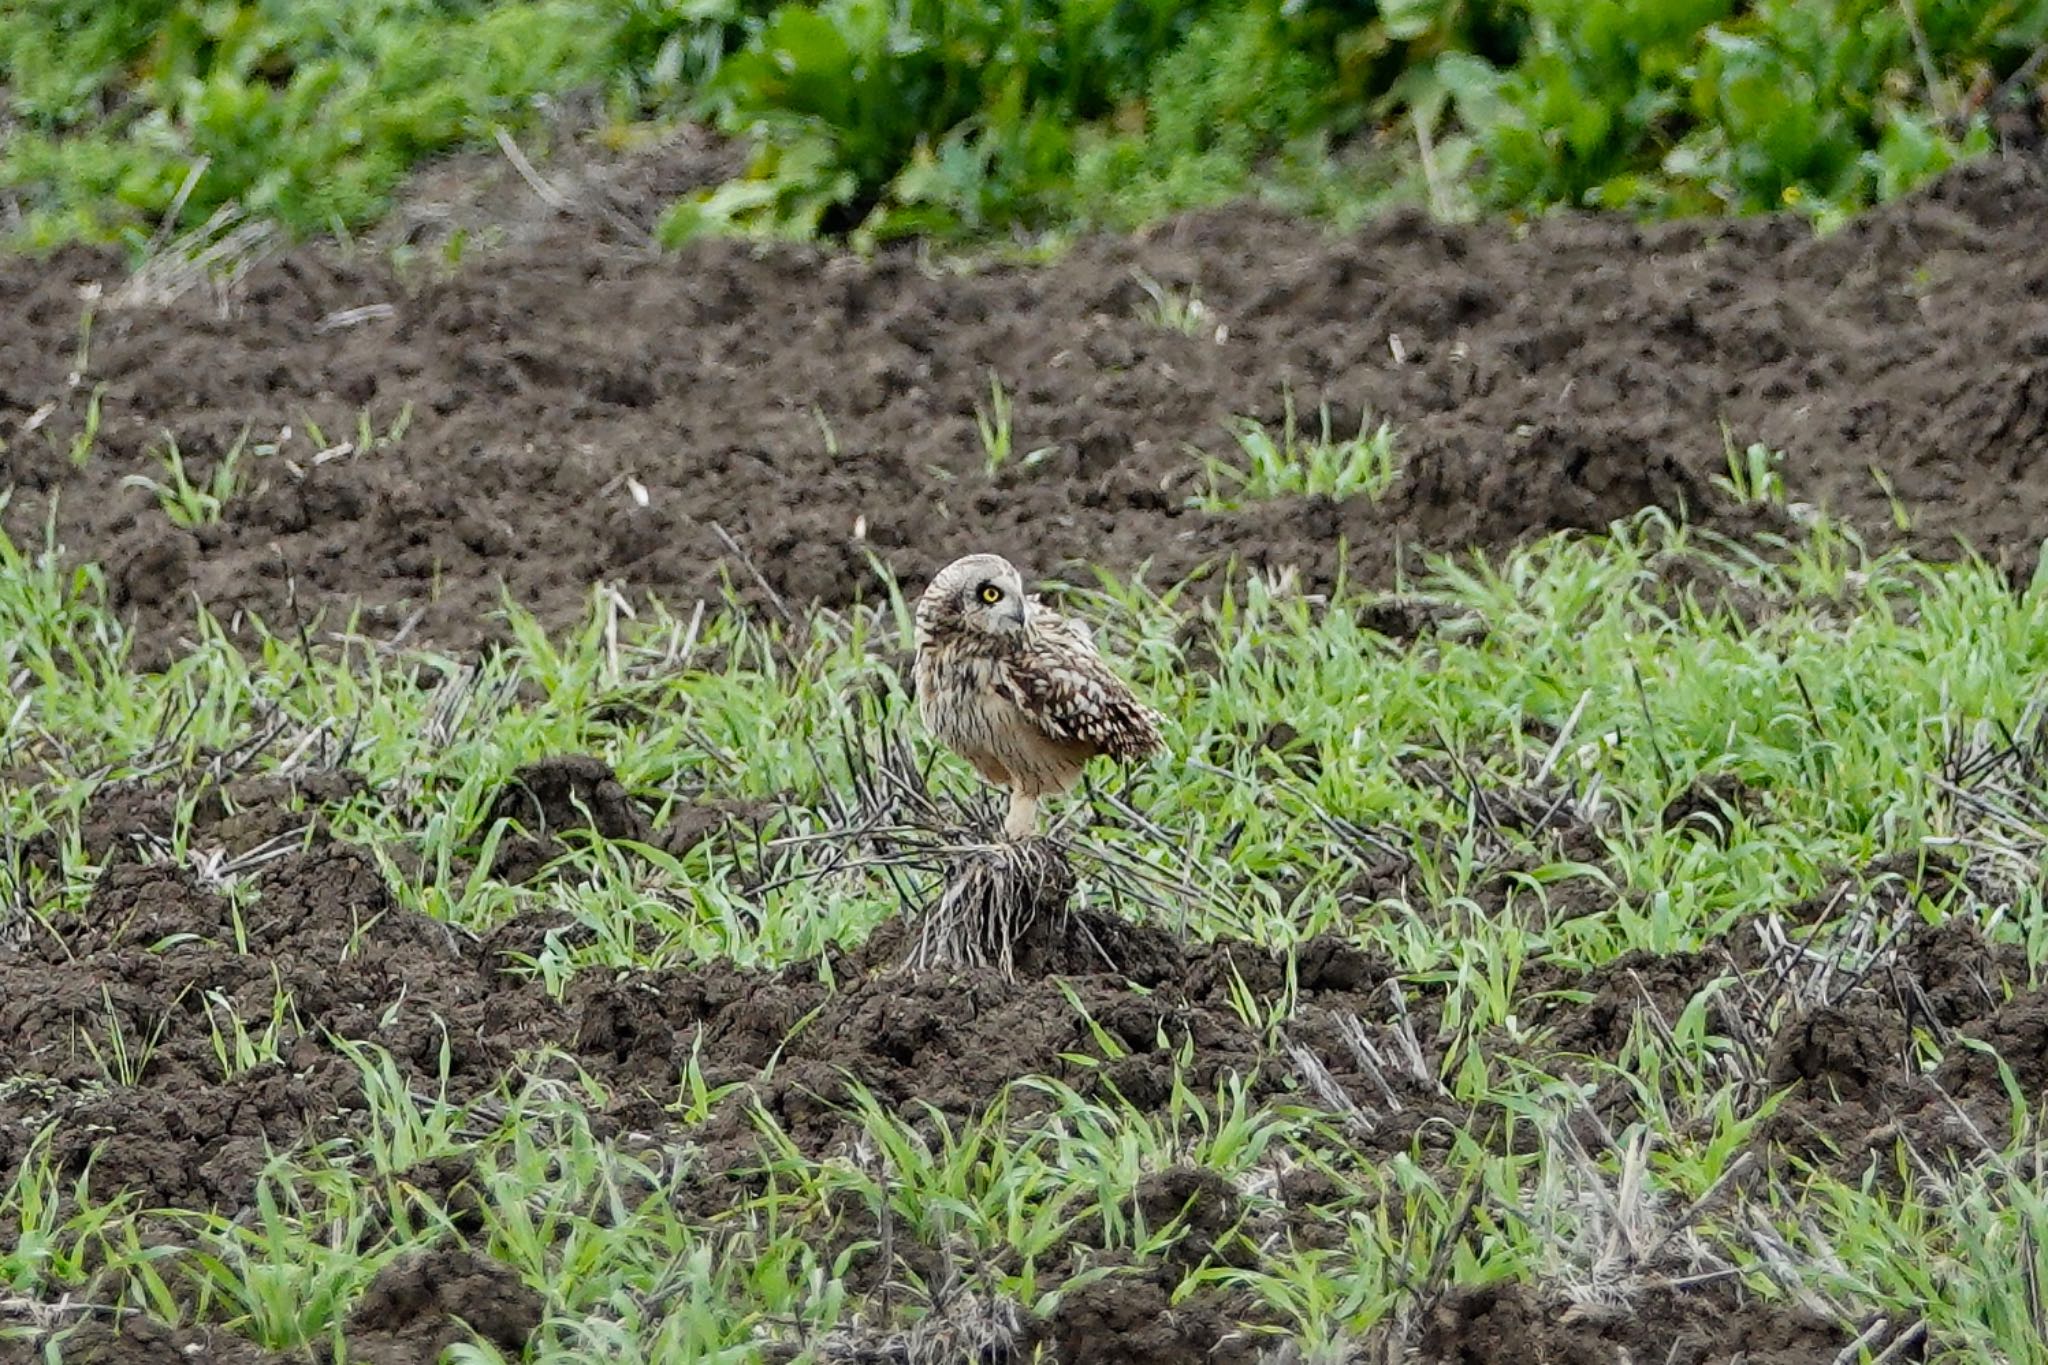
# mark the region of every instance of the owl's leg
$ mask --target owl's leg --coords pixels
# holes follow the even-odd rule
[[[1030,838],[1035,831],[1038,801],[1037,796],[1028,796],[1013,788],[1010,794],[1009,806],[1003,828],[1005,836],[1013,841]]]

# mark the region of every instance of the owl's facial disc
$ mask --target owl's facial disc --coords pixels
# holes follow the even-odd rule
[[[968,587],[964,612],[990,631],[1007,632],[1021,629],[1026,621],[1027,609],[1020,583],[1009,575],[999,575],[982,580]]]

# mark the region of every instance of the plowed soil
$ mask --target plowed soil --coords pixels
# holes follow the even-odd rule
[[[504,589],[553,625],[575,614],[598,579],[684,605],[731,582],[749,600],[844,603],[875,587],[870,554],[913,582],[959,552],[992,548],[1038,573],[1147,567],[1156,582],[1224,562],[1383,582],[1423,550],[1497,549],[1540,531],[1602,527],[1653,503],[1733,531],[1759,521],[1720,492],[1728,439],[1785,449],[1788,493],[1895,538],[1888,483],[1910,515],[1914,547],[1949,554],[1960,535],[2021,573],[2032,567],[2048,502],[2048,258],[2038,249],[2048,178],[2033,161],[1977,163],[1822,240],[1792,218],[1637,227],[1614,219],[1561,215],[1522,229],[1446,226],[1402,212],[1343,236],[1239,208],[1180,219],[1139,240],[1088,240],[1051,265],[936,269],[907,247],[864,260],[820,249],[711,242],[674,256],[629,244],[630,175],[603,178],[604,212],[542,221],[450,273],[364,248],[306,247],[262,263],[225,295],[201,286],[167,306],[116,306],[117,264],[90,251],[0,265],[0,427],[11,534],[38,538],[50,514],[70,555],[102,562],[155,658],[184,630],[195,597],[223,617],[324,612],[331,628],[359,605],[365,632],[460,647],[477,642]],[[1287,391],[1311,426],[1321,405],[1344,435],[1368,412],[1397,426],[1402,476],[1382,501],[1289,498],[1211,514],[1190,508],[1207,453],[1234,453],[1223,424],[1240,413],[1278,424]],[[163,476],[154,453],[171,436],[200,480],[246,430],[254,456],[217,523],[180,530],[125,475]],[[1014,459],[991,475],[975,427],[995,375],[1012,397]],[[634,163],[648,185],[690,181],[718,151],[682,141]],[[1150,318],[1140,275],[1202,300],[1193,335]],[[102,385],[98,448],[81,470],[68,453]],[[82,285],[105,289],[85,329]]]
[[[82,910],[33,922],[26,940],[0,953],[0,1185],[39,1152],[98,1199],[124,1193],[145,1205],[249,1213],[266,1154],[353,1132],[368,1104],[348,1045],[377,1045],[414,1090],[475,1098],[553,1048],[613,1091],[599,1131],[705,1152],[688,1201],[706,1219],[761,1191],[749,1099],[757,1099],[811,1157],[843,1152],[858,1128],[842,1106],[855,1080],[895,1107],[919,1102],[964,1119],[1013,1078],[1040,1074],[1153,1113],[1166,1109],[1175,1049],[1192,1046],[1191,1087],[1207,1091],[1227,1072],[1252,1077],[1255,1097],[1304,1091],[1303,1076],[1243,1022],[1233,991],[1270,1004],[1289,992],[1288,963],[1242,944],[1184,945],[1162,931],[1095,919],[1033,942],[1012,980],[990,970],[905,972],[908,935],[896,924],[827,964],[763,973],[728,966],[576,977],[560,1001],[517,965],[574,922],[528,915],[478,939],[398,906],[370,854],[323,834],[320,808],[357,790],[346,774],[317,774],[235,796],[251,827],[210,836],[243,843],[272,828],[312,829],[309,848],[270,859],[239,906],[184,867],[146,857],[174,808],[169,786],[116,788],[80,815],[110,863]],[[1799,963],[1759,948],[1756,923],[1743,921],[1702,952],[1664,958],[1635,953],[1589,973],[1534,964],[1522,986],[1532,1038],[1510,1049],[1550,1067],[1621,1061],[1650,1014],[1675,1020],[1702,992],[1752,1100],[1793,1087],[1757,1145],[1766,1163],[1794,1158],[1860,1174],[1904,1126],[1925,1154],[1970,1149],[2007,1104],[2002,1082],[1982,1054],[1957,1045],[1931,1078],[1915,1067],[1904,1040],[1915,1023],[1993,1043],[2031,1089],[2048,1083],[2048,992],[2029,991],[2018,950],[1988,948],[1967,912],[1930,929],[1912,908],[1919,896],[1954,892],[1949,868],[1851,873],[1822,899],[1837,913],[1904,925],[1876,966],[1833,995],[1808,993]],[[1274,1202],[1254,1210],[1211,1174],[1168,1169],[1139,1190],[1154,1227],[1191,1208],[1181,1240],[1159,1263],[1079,1289],[1033,1331],[1065,1362],[1256,1360],[1258,1342],[1230,1325],[1259,1319],[1259,1305],[1209,1292],[1170,1306],[1179,1277],[1208,1259],[1229,1262],[1274,1237],[1341,1247],[1351,1197],[1315,1171],[1282,1173]],[[1453,1294],[1430,1304],[1419,1337],[1422,1361],[1638,1358],[1828,1360],[1846,1344],[1839,1327],[1710,1281],[1651,1314],[1570,1314],[1530,1286]],[[1296,950],[1289,1037],[1331,1067],[1322,1102],[1347,1104],[1356,1161],[1445,1150],[1457,1128],[1497,1142],[1499,1115],[1468,1111],[1423,1079],[1394,1074],[1395,1099],[1345,1063],[1347,1020],[1392,1057],[1404,1018],[1432,1076],[1446,1057],[1436,988],[1396,982],[1390,965],[1327,938]],[[502,1268],[453,1250],[388,1266],[347,1328],[364,1359],[430,1359],[463,1320],[512,1353],[539,1319],[538,1301]],[[212,1025],[215,1007],[262,1020],[279,988],[295,1002],[278,1050],[285,1060],[227,1074]],[[163,1359],[212,1339],[135,1322],[94,1328],[79,1359]],[[476,1225],[470,1172],[444,1160],[405,1176],[459,1228]],[[577,757],[523,769],[507,801],[571,784],[618,788],[603,765]],[[708,1086],[740,1085],[706,1122],[681,1128],[666,1106],[694,1056]],[[1617,1131],[1641,1112],[1610,1069],[1592,1107]],[[897,1238],[892,1266],[938,1276],[949,1250]],[[863,1247],[847,1263],[850,1288],[870,1293],[892,1269]],[[840,1232],[851,1247],[877,1231],[854,1218]],[[116,1036],[133,1044],[126,1067],[107,1052]],[[1088,1017],[1118,1046],[1106,1057]],[[231,1360],[261,1356],[223,1340]],[[1102,1257],[1077,1229],[1073,1249]],[[646,819],[625,797],[618,818]]]
[[[0,424],[9,533],[34,538],[51,519],[67,556],[100,563],[149,660],[170,657],[198,602],[284,624],[294,612],[458,650],[480,643],[501,590],[559,626],[600,579],[680,604],[730,584],[754,606],[847,603],[875,586],[869,554],[913,582],[957,552],[995,548],[1046,575],[1088,563],[1165,579],[1218,563],[1387,582],[1421,550],[1489,549],[1662,506],[1733,533],[1779,523],[1724,494],[1725,436],[1785,448],[1788,492],[1925,552],[1952,552],[1960,534],[2019,573],[2031,570],[2048,509],[2048,175],[2011,161],[1975,165],[1822,241],[1791,220],[1659,227],[1565,216],[1516,232],[1392,216],[1345,238],[1246,210],[1187,218],[1137,241],[1086,241],[1054,265],[943,272],[902,251],[863,261],[804,248],[709,244],[669,257],[634,246],[627,195],[601,221],[553,220],[448,274],[314,246],[263,263],[223,298],[201,289],[167,305],[115,306],[116,265],[89,251],[0,265]],[[613,1087],[607,1130],[664,1137],[678,1076],[696,1054],[710,1083],[743,1082],[813,1156],[844,1143],[846,1080],[966,1115],[1009,1079],[1039,1073],[1155,1111],[1167,1105],[1172,1044],[1192,1042],[1197,1086],[1236,1070],[1266,1095],[1303,1082],[1232,1007],[1233,980],[1269,1001],[1288,989],[1286,966],[1242,945],[1193,946],[1123,925],[1092,925],[1116,961],[1041,943],[1021,973],[897,974],[905,944],[885,936],[831,966],[760,975],[725,966],[575,981],[560,1001],[510,965],[566,923],[517,919],[481,941],[399,907],[369,852],[331,841],[320,812],[360,788],[340,771],[193,793],[208,843],[251,856],[302,830],[310,848],[268,860],[246,905],[155,855],[180,796],[173,783],[104,788],[78,817],[81,842],[107,868],[81,911],[34,922],[0,959],[0,1184],[12,1177],[45,1127],[62,1174],[151,1204],[245,1212],[265,1153],[350,1132],[367,1103],[341,1041],[380,1045],[410,1082],[473,1097],[549,1047]],[[1928,1151],[1966,1147],[2006,1101],[1986,1058],[1958,1045],[1931,1077],[1907,1055],[1912,1030],[1993,1041],[2030,1090],[2048,1083],[2048,1000],[1963,917],[1893,939],[1882,962],[1830,994],[1747,922],[1699,955],[1617,961],[1590,975],[1531,964],[1525,1014],[1543,1058],[1621,1060],[1650,1011],[1674,1020],[1703,990],[1744,1093],[1795,1087],[1757,1141],[1760,1156],[1859,1172],[1902,1126]],[[1140,1192],[1162,1212],[1199,1207],[1164,1264],[1079,1287],[1036,1332],[1060,1361],[1252,1361],[1257,1306],[1208,1293],[1169,1303],[1186,1268],[1272,1238],[1340,1246],[1347,1210],[1332,1182],[1295,1171],[1257,1215],[1192,1171],[1166,1171]],[[1573,1313],[1528,1286],[1439,1297],[1418,1329],[1421,1360],[1834,1360],[1848,1340],[1837,1325],[1709,1286],[1619,1321]],[[1369,412],[1399,427],[1402,476],[1381,502],[1290,499],[1209,514],[1188,503],[1233,414],[1278,421],[1285,391],[1347,432]],[[427,1360],[465,1324],[512,1355],[540,1317],[533,1294],[488,1263],[456,1251],[388,1266],[347,1327],[366,1360]],[[1300,954],[1292,1036],[1321,1058],[1343,1058],[1347,1018],[1374,1032],[1407,1017],[1431,1068],[1444,1056],[1430,993],[1412,987],[1396,1013],[1386,965],[1323,941]],[[579,807],[636,840],[657,833],[602,765],[567,757],[523,770],[499,809],[538,814],[536,842],[502,846],[495,875],[545,876],[549,833]],[[1493,1127],[1417,1081],[1394,1108],[1364,1075],[1336,1072],[1364,1161]],[[152,452],[169,432],[200,482],[246,430],[254,453],[217,523],[182,529],[124,475],[163,474]],[[80,1359],[266,1358],[215,1333],[122,1321],[75,1345]],[[286,1060],[223,1076],[208,1001],[260,1020],[280,987],[296,1002]],[[695,1198],[708,1216],[746,1192],[752,1130],[737,1097],[687,1136],[709,1155]],[[993,370],[1014,397],[1015,447],[1046,454],[990,473],[974,425]],[[1149,320],[1139,274],[1199,295],[1207,311],[1193,336]],[[1900,924],[1917,883],[1824,904]],[[434,1168],[414,1177],[461,1227],[466,1171]],[[1695,792],[1667,814],[1706,831],[1742,791]],[[674,847],[750,810],[703,810],[659,836]],[[82,1039],[151,1040],[116,1076]],[[89,460],[68,457],[95,391],[103,419]],[[1129,1053],[1096,1066],[1099,1048],[1065,990]],[[1593,1107],[1616,1119],[1632,1095],[1603,1087]],[[854,1257],[856,1291],[889,1270]],[[1876,466],[1911,514],[1902,533]]]

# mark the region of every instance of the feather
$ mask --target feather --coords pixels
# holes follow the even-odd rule
[[[1023,647],[1001,661],[1000,684],[1015,704],[1052,738],[1079,742],[1120,761],[1139,760],[1158,750],[1162,743],[1156,717],[1102,661],[1085,626],[1041,607],[1033,613]]]
[[[1101,754],[1123,762],[1138,761],[1163,748],[1159,719],[1101,659],[1091,631],[1083,622],[1059,615],[1026,593],[1014,566],[993,555],[972,555],[953,562],[932,579],[917,603],[914,680],[920,717],[930,731],[992,783],[1009,788],[1013,805],[1004,831],[1017,839],[1033,830],[1038,799],[1073,789],[1090,758]]]

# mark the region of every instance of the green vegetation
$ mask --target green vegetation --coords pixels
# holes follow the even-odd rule
[[[1206,511],[1228,510],[1250,501],[1297,495],[1318,495],[1340,500],[1359,495],[1377,499],[1393,484],[1397,471],[1392,426],[1383,422],[1376,427],[1364,418],[1356,435],[1346,438],[1333,436],[1328,408],[1321,410],[1319,437],[1304,437],[1299,431],[1291,393],[1284,400],[1284,418],[1278,440],[1257,420],[1241,418],[1232,427],[1244,463],[1204,456],[1209,489],[1195,500]]]
[[[492,120],[529,114],[537,96],[601,78],[609,52],[608,31],[579,3],[441,4],[426,0],[333,0],[211,3],[183,0],[29,0],[0,16],[0,74],[13,131],[0,158],[0,182],[27,198],[28,236],[35,242],[120,235],[142,241],[175,209],[179,223],[194,227],[227,203],[304,233],[356,227],[384,210],[392,187],[419,157],[485,135]]]
[[[244,492],[250,477],[247,461],[275,454],[275,445],[263,445],[251,451],[245,431],[215,463],[209,477],[201,484],[192,480],[177,442],[167,434],[156,456],[165,476],[160,479],[140,474],[126,476],[121,482],[126,486],[140,487],[154,495],[172,523],[188,529],[219,522],[227,503]]]
[[[1988,95],[2036,98],[2042,70],[2003,90],[2048,35],[2048,0],[1390,0],[1374,6],[1319,0],[813,0],[25,0],[0,14],[0,191],[13,196],[27,242],[119,238],[139,247],[166,222],[192,229],[229,204],[302,233],[358,228],[377,219],[407,168],[434,152],[546,126],[550,106],[595,95],[616,131],[644,119],[699,118],[754,146],[743,176],[680,202],[661,225],[669,243],[706,231],[961,235],[1084,224],[1125,225],[1252,191],[1307,211],[1346,213],[1417,180],[1440,210],[1595,205],[1651,214],[1796,208],[1822,222],[1907,188],[1987,143]]]
[[[1173,290],[1139,271],[1135,276],[1136,281],[1145,292],[1149,301],[1140,311],[1140,316],[1155,326],[1186,336],[1198,335],[1209,325],[1210,311],[1200,298],[1198,290],[1190,285],[1185,291]],[[1226,332],[1211,333],[1220,341],[1227,336]]]
[[[592,1128],[607,1089],[536,1054],[483,1099],[458,1103],[351,1044],[367,1107],[350,1139],[274,1155],[253,1217],[84,1203],[49,1158],[32,1153],[0,1200],[0,1289],[18,1312],[0,1333],[73,1324],[70,1302],[211,1322],[283,1350],[324,1344],[373,1275],[407,1249],[465,1244],[513,1269],[546,1300],[529,1359],[739,1359],[760,1339],[902,1329],[968,1302],[917,1282],[857,1303],[842,1282],[850,1210],[971,1267],[985,1325],[1076,1291],[1061,1249],[1074,1236],[1152,1264],[1189,1231],[1132,1214],[1137,1182],[1173,1165],[1213,1171],[1254,1215],[1277,1210],[1276,1171],[1321,1171],[1336,1192],[1305,1214],[1322,1236],[1230,1229],[1179,1283],[1247,1290],[1304,1346],[1334,1351],[1410,1331],[1426,1265],[1440,1284],[1594,1285],[1614,1302],[1675,1276],[1734,1279],[1769,1301],[1802,1301],[1853,1322],[1923,1323],[1939,1360],[2040,1359],[2033,1291],[2048,1236],[2048,1189],[2029,1097],[1959,1166],[1902,1145],[1873,1182],[1747,1157],[1779,1095],[1747,1062],[1811,992],[1883,968],[1886,932],[1860,911],[1795,925],[1808,953],[1741,1043],[1712,1021],[1728,975],[1678,1015],[1641,1014],[1619,1055],[1578,1071],[1539,1062],[1540,1001],[1574,1001],[1571,971],[1725,943],[1837,884],[1884,855],[1954,858],[1966,875],[1909,884],[1905,925],[1963,915],[2037,964],[2048,952],[2039,861],[2048,833],[2017,808],[1954,799],[1965,742],[2029,724],[2048,662],[2048,578],[2015,593],[1992,569],[1874,558],[1825,521],[1768,561],[1644,518],[1606,539],[1551,539],[1494,564],[1437,563],[1413,594],[1459,626],[1404,646],[1359,625],[1362,598],[1317,603],[1252,583],[1237,602],[1200,607],[1121,584],[1087,595],[1107,641],[1168,718],[1172,754],[1136,778],[1137,823],[1102,790],[1091,843],[1200,888],[1188,930],[1283,947],[1333,929],[1391,961],[1406,999],[1441,1004],[1425,1082],[1470,1122],[1366,1162],[1352,1148],[1374,1096],[1310,1102],[1314,1066],[1290,1097],[1256,1102],[1240,1074],[1198,1087],[1183,1069],[1164,1105],[1145,1110],[1043,1078],[1021,1080],[971,1121],[894,1114],[856,1086],[841,1102],[863,1138],[845,1155],[816,1159],[755,1106],[762,1194],[707,1218],[688,1215],[699,1125],[754,1092],[691,1067],[664,1112],[680,1141],[657,1149]],[[893,733],[908,711],[893,660],[908,638],[901,602],[788,627],[749,624],[736,613],[627,623],[602,593],[585,628],[552,639],[527,620],[453,692],[454,661],[366,649],[311,657],[291,638],[239,649],[202,621],[197,646],[161,673],[135,674],[95,573],[0,549],[0,640],[18,687],[5,745],[31,773],[0,788],[13,839],[53,834],[59,867],[11,873],[5,901],[62,935],[97,878],[74,833],[86,785],[190,773],[263,731],[279,771],[345,732],[368,791],[331,812],[336,837],[374,850],[402,906],[481,931],[524,909],[564,912],[574,926],[526,966],[558,996],[577,978],[709,961],[805,963],[902,911],[903,887],[844,858],[842,799],[858,780],[848,736]],[[519,764],[564,751],[602,755],[633,791],[670,792],[716,773],[717,795],[777,802],[769,840],[715,839],[675,858],[585,835],[526,886],[456,870],[489,863],[491,801]],[[221,1078],[276,1061],[298,1040],[296,1009],[283,985],[256,1009],[201,1001]],[[1605,840],[1597,865],[1488,810],[1530,792]],[[148,1075],[155,1039],[118,1021],[81,1036],[111,1087]],[[472,1227],[404,1175],[420,1160],[453,1155],[476,1173]],[[1666,819],[1670,803],[1702,779],[1736,779],[1754,795],[1703,824]],[[1359,894],[1358,877],[1388,845],[1415,860],[1406,891]],[[1294,1006],[1244,993],[1245,1024],[1278,1044]],[[1969,1047],[1927,1024],[1911,1043],[1922,1058]],[[1577,1122],[1598,1080],[1611,1143]],[[1565,969],[1565,989],[1532,996],[1538,964]],[[1091,1067],[1113,1064],[1123,1045],[1099,1027]],[[1255,743],[1281,717],[1293,734],[1281,753]],[[183,825],[166,857],[201,860]],[[236,904],[249,875],[214,869]],[[942,790],[971,780],[942,762]]]
[[[976,427],[983,448],[985,471],[992,476],[1011,462],[1015,454],[1013,447],[1012,403],[999,378],[992,372],[990,376],[990,401],[987,407],[976,405]],[[1039,447],[1023,454],[1020,462],[1027,468],[1037,464],[1053,452],[1052,447]]]
[[[1553,537],[1495,561],[1437,559],[1393,598],[1342,585],[1308,596],[1283,563],[1208,589],[1105,580],[1071,589],[1110,655],[1166,717],[1167,755],[1050,804],[1090,909],[1196,945],[1227,940],[1279,983],[1228,970],[1229,1051],[1148,1016],[1189,984],[972,979],[976,1009],[1020,998],[1069,1027],[970,1102],[903,1108],[805,1049],[825,1004],[736,1039],[663,1017],[695,1050],[629,1074],[580,1036],[603,990],[659,1000],[744,979],[761,996],[861,989],[841,956],[935,896],[945,842],[988,793],[917,731],[901,667],[912,631],[899,586],[878,576],[867,608],[763,620],[729,605],[676,614],[603,587],[564,633],[507,607],[507,643],[469,658],[353,635],[350,621],[195,621],[168,664],[145,672],[103,570],[1,537],[0,971],[12,982],[77,966],[116,857],[179,869],[162,903],[117,924],[120,965],[21,1025],[66,1036],[0,1056],[0,1342],[61,1361],[74,1334],[134,1316],[215,1328],[291,1357],[349,1358],[348,1313],[409,1252],[460,1249],[517,1277],[542,1305],[524,1360],[573,1361],[944,1359],[941,1342],[1000,1345],[1097,1285],[1157,1274],[1175,1310],[1225,1302],[1305,1362],[1404,1358],[1449,1289],[1505,1284],[1589,1311],[1722,1291],[1834,1322],[1850,1360],[2048,1361],[2039,1004],[2048,952],[2048,804],[2041,765],[2048,579],[1876,554],[1826,515],[1790,506],[1778,451],[1730,442],[1722,489],[1805,530],[1737,546],[1644,514],[1602,536]],[[1141,0],[23,0],[0,12],[0,198],[28,244],[107,239],[158,251],[173,232],[255,221],[307,233],[371,225],[421,157],[549,131],[556,106],[591,99],[615,139],[650,121],[704,119],[752,147],[744,173],[672,207],[658,232],[972,236],[1135,222],[1247,192],[1333,216],[1403,193],[1451,213],[1589,205],[1648,215],[1795,208],[1824,226],[1987,145],[1990,91],[2042,82],[2048,0],[1255,0],[1234,4]],[[129,1115],[194,1092],[259,1110],[268,1083],[322,1126],[265,1150],[245,1208],[162,1207],[94,1181],[79,1140],[112,1153]],[[1391,427],[1298,423],[1291,396],[1278,426],[1242,418],[1187,491],[1209,512],[1302,495],[1378,498],[1397,474]],[[235,533],[291,434],[254,431],[191,463],[170,432],[127,486],[194,542]],[[377,894],[318,962],[279,952],[264,868],[331,840]],[[560,755],[594,755],[641,804],[638,834],[524,828],[515,775]],[[224,776],[350,779],[291,808],[308,822],[230,850]],[[1368,1011],[1315,1014],[1303,945],[1330,936],[1385,966]],[[1043,461],[994,372],[975,419],[989,476]],[[364,457],[405,438],[410,408],[302,430],[315,463]],[[1141,278],[1143,318],[1205,347],[1228,336],[1196,292]],[[54,458],[103,462],[90,302],[75,345],[84,426]],[[425,991],[518,999],[521,1028],[459,1037]],[[89,845],[96,799],[163,795],[166,825]],[[259,969],[157,997],[188,949]],[[1813,1133],[1855,1074],[1875,1093],[1864,1129]],[[721,802],[752,813],[697,840],[658,837]],[[1195,1198],[1161,1210],[1144,1192],[1162,1172],[1203,1174]],[[1936,983],[1907,954],[1932,933],[1960,950]],[[430,979],[393,968],[407,933],[431,943]],[[376,1043],[402,1021],[430,1041],[401,1055]],[[229,1160],[205,1176],[229,1200],[249,1184]],[[538,850],[530,878],[500,867],[516,840]],[[165,1167],[213,1161],[162,1139]],[[451,1360],[511,1358],[479,1340]],[[1700,978],[1659,995],[1658,969]]]

